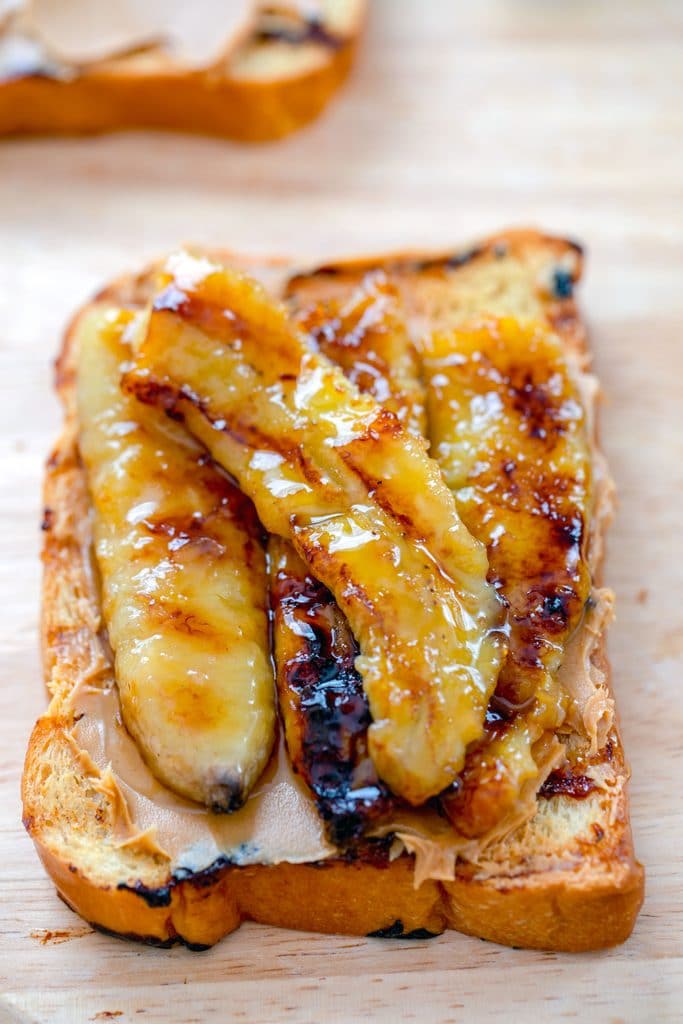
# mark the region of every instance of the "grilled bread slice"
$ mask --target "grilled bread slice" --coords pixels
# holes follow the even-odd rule
[[[61,6],[26,2],[30,17],[20,8],[14,16],[0,17],[0,135],[41,134],[78,134],[137,128],[163,129],[223,136],[247,142],[271,140],[290,134],[318,116],[349,74],[365,16],[366,0],[318,0],[314,3],[284,2],[271,4],[234,1],[244,16],[224,26],[215,19],[228,19],[230,9],[209,3],[192,5],[191,19],[186,4],[157,5],[151,9],[163,12],[155,31],[148,18],[141,27],[134,24],[125,32],[115,4],[107,5],[108,16],[78,10],[79,0],[69,0]],[[206,51],[206,62],[186,59],[182,40],[165,38],[164,24],[178,22],[179,29],[198,38],[188,57]],[[103,19],[102,31],[110,49],[91,37]],[[67,30],[74,23],[84,42],[73,43]],[[206,44],[224,38],[223,50],[213,54]],[[82,25],[92,24],[89,35]]]
[[[629,935],[642,899],[643,874],[633,855],[626,794],[627,770],[612,713],[604,632],[611,608],[610,594],[601,589],[602,536],[609,514],[609,493],[602,459],[595,448],[592,458],[593,479],[601,480],[600,500],[594,502],[586,548],[593,586],[584,617],[563,658],[560,676],[569,699],[564,729],[565,764],[528,796],[533,812],[503,836],[459,861],[451,878],[440,880],[435,871],[415,889],[412,856],[398,856],[385,839],[367,840],[342,857],[332,853],[319,863],[251,863],[248,867],[219,860],[198,873],[177,862],[148,835],[127,823],[120,793],[103,767],[87,757],[74,738],[74,687],[86,677],[95,686],[113,674],[100,631],[99,593],[88,570],[89,504],[76,441],[77,424],[68,400],[66,429],[49,463],[46,480],[46,525],[43,645],[51,705],[31,735],[23,782],[25,823],[49,872],[65,900],[96,926],[162,944],[210,945],[247,918],[294,928],[392,936],[437,933],[449,927],[507,944],[567,950],[593,949],[623,941]],[[294,306],[347,298],[369,271],[382,269],[403,297],[417,336],[429,324],[449,332],[474,314],[532,320],[552,326],[579,375],[592,434],[595,384],[588,374],[588,356],[572,293],[581,273],[581,252],[574,244],[529,232],[509,232],[466,251],[435,256],[418,254],[338,264],[288,278],[283,292]],[[147,299],[148,277],[117,282],[99,301],[131,307]],[[73,390],[73,330],[60,363],[60,389],[65,400]]]

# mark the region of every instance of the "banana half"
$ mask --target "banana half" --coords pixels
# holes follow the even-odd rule
[[[252,505],[178,424],[121,392],[122,365],[132,357],[126,340],[136,321],[132,312],[99,309],[84,317],[77,326],[79,443],[92,500],[96,567],[100,576],[104,622],[113,652],[124,722],[156,777],[176,792],[222,813],[240,807],[269,759],[275,736],[275,697],[268,638],[266,565],[262,533]]]

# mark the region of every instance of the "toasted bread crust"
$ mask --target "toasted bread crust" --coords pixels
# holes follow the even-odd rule
[[[63,78],[35,72],[0,79],[0,135],[53,134],[88,134],[131,129],[156,129],[220,136],[244,142],[270,141],[286,136],[318,117],[350,72],[364,19],[364,4],[359,5],[360,15],[351,30],[317,45],[315,55],[309,52],[299,61],[293,45],[290,68],[268,77],[244,77],[230,69],[186,70],[161,59],[156,66],[133,58],[103,61]]]
[[[595,874],[580,881],[570,870],[550,879],[543,874],[528,876],[515,886],[500,886],[459,878],[453,883],[427,882],[415,891],[411,860],[405,856],[386,866],[357,862],[330,861],[316,865],[282,864],[270,867],[221,867],[172,886],[146,892],[98,886],[34,839],[42,862],[67,905],[95,927],[148,944],[164,946],[183,944],[196,951],[210,947],[247,920],[295,930],[386,938],[430,938],[450,929],[509,946],[579,952],[611,947],[628,939],[642,902],[642,873],[633,870],[626,855],[620,870]]]
[[[173,876],[167,857],[132,851],[114,843],[106,799],[82,800],[87,774],[66,737],[73,713],[67,700],[72,687],[92,661],[99,622],[98,596],[82,554],[81,524],[87,513],[87,497],[76,445],[68,333],[60,364],[59,385],[67,413],[65,430],[46,470],[43,611],[43,656],[52,702],[30,737],[23,779],[24,821],[44,864],[64,900],[95,927],[156,944],[184,943],[195,949],[209,946],[247,920],[303,930],[392,937],[426,937],[450,928],[508,945],[571,951],[598,949],[627,939],[643,899],[643,872],[633,855],[626,790],[627,771],[616,731],[609,736],[611,787],[578,801],[564,795],[540,800],[537,818],[489,851],[485,864],[459,864],[454,882],[428,881],[414,889],[412,857],[404,855],[390,862],[385,850],[362,849],[354,860],[337,859],[316,864],[239,867],[222,863],[196,875]],[[505,234],[506,245],[539,248],[547,242],[550,254],[561,255],[568,244],[527,231]],[[584,339],[572,297],[561,298],[566,343],[583,349]],[[369,265],[414,267],[412,256],[346,264],[330,276],[337,277]],[[131,278],[106,291],[108,299],[144,293],[144,278]],[[553,829],[563,813],[582,819],[565,843],[553,838]],[[591,660],[607,671],[604,632]],[[58,802],[48,800],[46,786],[56,779],[62,788]],[[477,248],[491,254],[500,237]]]

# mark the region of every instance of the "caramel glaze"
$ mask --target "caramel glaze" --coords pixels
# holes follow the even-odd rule
[[[265,766],[274,740],[275,708],[268,639],[265,543],[253,506],[198,445],[156,411],[147,409],[120,391],[121,368],[131,356],[125,333],[134,326],[129,314],[102,311],[84,318],[80,326],[76,390],[79,418],[79,447],[92,499],[94,552],[100,580],[103,618],[114,655],[124,721],[157,777],[177,793],[227,813],[240,806]]]
[[[347,378],[363,392],[371,395],[387,409],[394,413],[403,426],[417,436],[426,435],[425,394],[420,378],[420,364],[417,349],[408,332],[397,289],[380,270],[366,275],[360,285],[347,300],[330,300],[295,310],[295,318],[311,345],[340,367]]]
[[[568,767],[554,769],[539,789],[539,795],[547,799],[557,796],[568,796],[575,799],[584,799],[598,788],[594,780],[588,776],[580,773],[576,773]]]
[[[549,799],[555,796],[566,796],[576,799],[584,799],[589,796],[600,787],[590,773],[591,765],[599,765],[612,763],[614,756],[613,743],[609,739],[606,744],[592,756],[583,755],[576,758],[570,757],[565,764],[551,772],[539,790],[539,796]]]
[[[526,770],[542,762],[547,737],[563,718],[562,696],[552,685],[542,690],[561,659],[564,643],[581,619],[587,579],[584,562],[587,478],[584,474],[582,445],[571,451],[571,440],[582,434],[583,411],[567,381],[564,365],[544,332],[528,336],[512,322],[483,330],[471,351],[460,351],[456,378],[430,385],[435,390],[445,387],[444,412],[458,428],[471,431],[463,452],[450,462],[462,479],[450,482],[467,527],[488,546],[491,567],[489,578],[511,610],[512,648],[487,716],[484,736],[470,747],[462,774],[440,804],[461,834],[475,836],[488,831],[519,798],[521,772],[497,753],[527,754]],[[278,666],[281,705],[292,711],[287,740],[293,763],[315,794],[326,825],[338,819],[336,842],[346,842],[359,835],[376,814],[382,815],[388,797],[369,768],[365,735],[371,719],[354,664],[357,651],[348,624],[329,593],[309,575],[287,570],[273,581],[274,613],[298,637],[297,646]],[[339,364],[356,385],[384,401],[405,424],[416,410],[401,408],[402,389],[392,377],[395,355],[381,346],[397,332],[387,331],[385,302],[392,289],[379,279],[365,282],[365,293],[348,302],[299,312],[299,322],[316,348]],[[176,312],[211,333],[222,326],[223,313],[172,282],[154,308]],[[170,387],[167,404],[160,380],[138,381],[137,395],[175,408],[176,397]],[[240,424],[240,441],[291,455],[290,451],[260,436],[254,424]],[[245,342],[252,335],[253,324],[231,309],[230,321]],[[486,428],[496,417],[486,403],[491,394],[498,397],[502,411],[500,434]],[[276,345],[273,356],[286,365],[288,352]],[[530,729],[513,742],[515,729],[531,720]],[[182,394],[196,404],[199,398],[183,387]],[[334,734],[332,749],[325,749],[325,737]],[[160,394],[143,395],[146,387]],[[477,456],[468,466],[467,453]],[[570,437],[568,454],[562,444]]]
[[[279,309],[248,281],[210,263],[182,255],[170,261],[166,287],[157,299],[135,365],[124,384],[140,398],[185,415],[187,424],[253,500],[267,530],[293,542],[312,573],[336,595],[363,652],[357,662],[372,715],[367,742],[379,774],[390,787],[415,807],[437,793],[459,774],[467,745],[479,734],[501,655],[500,608],[487,584],[484,550],[463,527],[441,476],[425,455],[423,443],[402,430],[396,416],[359,392],[328,362],[315,355]]]
[[[522,564],[517,564],[515,534],[497,539],[488,546],[492,564],[490,578],[513,613],[513,640],[507,665],[488,709],[484,736],[471,747],[461,776],[437,803],[460,832],[473,837],[490,831],[519,798],[521,778],[537,766],[525,749],[531,747],[539,761],[548,754],[550,738],[519,730],[520,717],[531,713],[548,657],[548,640],[557,635],[561,641],[579,620],[585,581],[582,560],[585,531],[581,512],[560,505],[567,487],[559,483],[559,503],[553,494],[559,480],[549,480],[539,472],[539,464],[551,457],[561,438],[573,425],[571,416],[567,424],[566,403],[569,389],[564,387],[558,401],[557,382],[549,383],[557,365],[548,366],[536,350],[536,369],[523,340],[509,366],[500,371],[500,353],[475,352],[475,369],[463,359],[462,384],[480,379],[471,391],[485,396],[489,388],[502,394],[510,418],[528,440],[522,440],[521,472],[508,454],[487,464],[482,460],[477,468],[476,499],[468,501],[469,527],[485,535],[485,522],[504,523],[507,506],[548,521],[550,535],[544,548],[524,552]],[[313,344],[341,367],[360,389],[372,393],[416,433],[426,433],[418,362],[401,367],[407,348],[393,350],[387,342],[387,313],[377,301],[396,293],[382,272],[366,275],[363,288],[344,304],[340,299],[298,311],[298,320]],[[326,619],[333,618],[348,632],[348,625],[323,587],[317,598],[327,601]],[[300,657],[305,658],[306,639],[299,639]],[[475,436],[479,455],[488,454]],[[505,761],[519,761],[513,771]],[[472,417],[475,406],[463,413]],[[532,461],[525,464],[531,446]]]
[[[528,740],[523,736],[515,743],[511,727],[532,710],[546,663],[553,663],[553,637],[563,641],[579,621],[586,589],[586,574],[582,559],[585,536],[583,513],[571,502],[582,489],[539,472],[583,412],[577,409],[568,420],[566,401],[572,394],[565,384],[559,397],[551,380],[557,365],[544,363],[542,350],[531,358],[524,338],[514,360],[501,373],[498,355],[476,353],[475,370],[463,360],[462,383],[468,384],[468,373],[475,378],[474,392],[502,391],[509,415],[522,432],[522,454],[520,471],[508,452],[488,463],[480,462],[476,470],[476,498],[461,503],[468,506],[466,522],[481,537],[488,521],[500,524],[508,508],[547,526],[546,541],[535,550],[531,544],[518,559],[516,550],[523,539],[513,531],[489,543],[490,577],[512,614],[513,637],[510,654],[487,713],[485,734],[470,750],[461,776],[439,802],[442,810],[462,833],[473,836],[486,833],[519,798],[519,768],[515,777],[504,757]],[[298,311],[298,320],[313,344],[339,365],[360,389],[371,392],[417,433],[425,430],[417,363],[412,368],[413,394],[404,382],[411,379],[410,368],[402,381],[396,381],[401,352],[392,352],[386,341],[386,310],[379,311],[378,297],[394,294],[384,275],[366,276],[363,292],[347,302],[330,302]],[[325,615],[348,632],[348,625],[324,587],[316,600],[326,602]],[[346,685],[356,676],[361,717],[355,724],[360,732],[366,710],[358,676],[352,669]],[[529,741],[539,758],[547,746],[538,735]],[[315,657],[300,637],[298,658]],[[312,744],[307,750],[313,762],[321,755]],[[330,665],[320,669],[322,679],[334,669]],[[373,808],[365,804],[362,809],[370,820]],[[525,462],[530,450],[534,458]]]
[[[529,340],[529,350],[500,358],[514,328],[502,327],[500,336],[482,340],[481,350],[460,368],[461,389],[472,403],[476,397],[499,393],[507,410],[503,413],[518,435],[495,439],[490,451],[471,468],[457,505],[474,535],[486,540],[490,563],[489,578],[510,610],[511,644],[496,690],[499,709],[517,710],[536,695],[539,672],[559,666],[561,646],[580,620],[591,586],[585,559],[587,497],[589,474],[586,442],[583,433],[584,414],[556,351]],[[566,452],[578,436],[576,460]]]
[[[360,650],[345,617],[328,590],[311,575],[288,543],[271,537],[269,551],[271,566],[271,596],[276,674],[280,708],[291,764],[311,789],[330,841],[336,846],[344,848],[391,811],[393,800],[387,787],[379,780],[368,751],[367,731],[371,721],[369,706],[355,662]]]
[[[460,831],[472,836],[484,832],[514,804],[521,777],[532,769],[534,745],[563,722],[567,699],[554,679],[567,641],[581,620],[592,586],[586,560],[591,481],[585,414],[556,339],[539,328],[524,328],[510,319],[490,320],[431,340],[426,360],[432,448],[456,497],[461,517],[474,536],[486,543],[490,564],[489,577],[509,611],[510,645],[490,707],[496,714],[495,729],[489,720],[484,738],[470,749],[458,786],[443,797],[446,813]]]
[[[313,792],[330,841],[342,848],[387,816],[396,802],[377,774],[368,751],[367,732],[372,717],[355,660],[360,651],[347,620],[328,589],[316,581],[288,543],[272,537],[269,549],[271,565],[271,600],[277,684],[287,745],[292,764]],[[332,360],[361,391],[371,394],[417,436],[425,434],[424,392],[419,377],[419,359],[400,310],[397,291],[380,271],[368,275],[346,301],[329,301],[295,310],[295,317],[312,346]]]

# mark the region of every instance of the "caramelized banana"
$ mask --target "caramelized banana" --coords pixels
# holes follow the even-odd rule
[[[124,721],[152,770],[168,787],[217,811],[231,811],[242,803],[267,762],[274,741],[275,713],[272,671],[269,663],[265,555],[254,508],[186,433],[157,410],[146,408],[120,390],[121,366],[131,353],[123,338],[131,313],[102,312],[92,315],[80,325],[77,397],[81,430],[79,441],[94,509],[95,552],[101,578],[103,614],[113,652]]]
[[[392,808],[392,798],[386,786],[379,780],[368,750],[367,732],[371,722],[368,703],[355,662],[360,651],[346,619],[329,591],[312,576],[290,544],[277,537],[269,538],[274,650],[279,700],[288,751],[293,766],[311,788],[331,841],[340,847],[363,834],[370,822],[376,822]]]
[[[369,273],[347,301],[332,300],[298,310],[295,317],[310,343],[339,367],[361,392],[371,395],[387,409],[394,413],[407,430],[419,437],[426,434],[425,392],[420,380],[419,356],[400,312],[398,292],[381,271]]]
[[[486,550],[464,528],[437,466],[426,456],[423,444],[406,433],[395,416],[358,391],[337,368],[307,346],[283,313],[252,281],[210,263],[182,255],[170,261],[167,286],[154,302],[133,371],[127,375],[126,386],[145,402],[158,404],[180,416],[253,500],[266,529],[290,540],[314,576],[330,589],[349,622],[362,652],[355,664],[362,677],[373,720],[368,732],[369,752],[381,778],[409,803],[420,804],[449,785],[462,768],[466,747],[480,736],[502,655],[498,602],[487,580]]]
[[[329,590],[317,581],[289,544],[274,536],[269,543],[275,665],[281,712],[291,764],[310,786],[332,842],[344,846],[390,812],[393,803],[390,793],[378,777],[368,751],[367,731],[371,721],[369,706],[355,662],[360,651],[348,623]],[[299,310],[295,316],[311,343],[342,368],[361,391],[374,395],[416,434],[425,433],[424,393],[419,381],[418,356],[399,311],[398,296],[382,274],[371,274],[345,303],[329,302]]]
[[[478,744],[468,755],[460,787],[443,799],[447,810],[460,832],[479,836],[512,809],[522,786],[538,770],[531,749],[542,736],[560,726],[566,713],[566,697],[556,677],[567,642],[580,621],[591,589],[585,554],[591,498],[591,462],[584,410],[558,340],[541,326],[523,326],[511,319],[490,320],[446,334],[438,334],[428,340],[424,359],[432,450],[455,497],[460,516],[473,534],[487,546],[490,566],[489,578],[509,608],[510,646],[491,705],[504,718],[513,719],[507,727],[496,726],[487,743]]]

